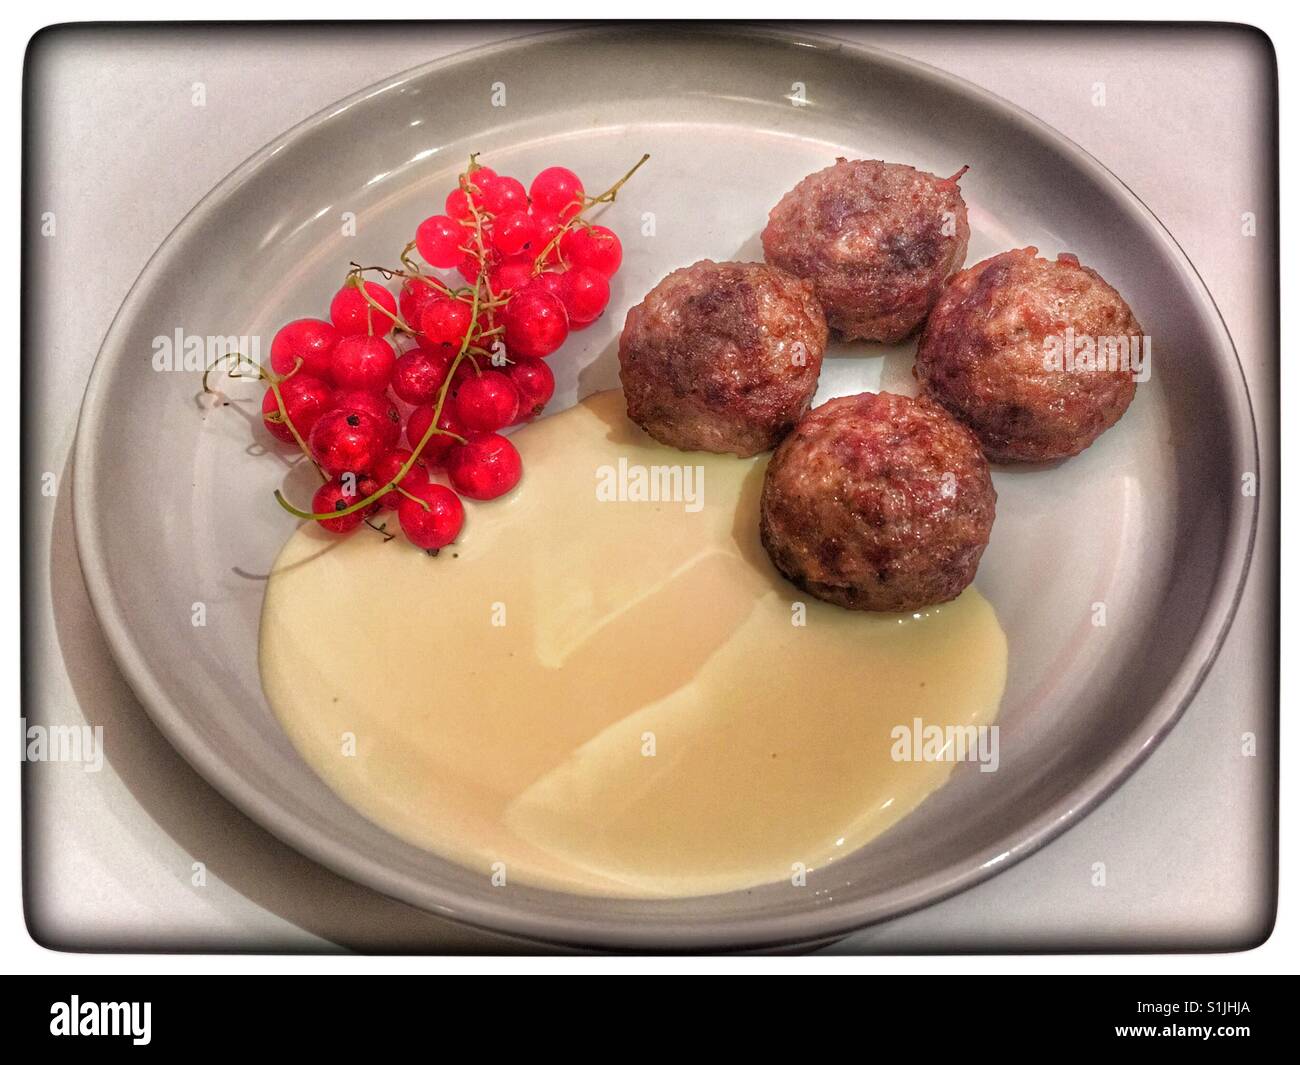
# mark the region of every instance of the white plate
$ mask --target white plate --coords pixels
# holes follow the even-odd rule
[[[1118,784],[1173,724],[1211,663],[1232,615],[1253,540],[1255,497],[1242,493],[1242,476],[1257,469],[1254,425],[1239,364],[1210,296],[1172,238],[1122,183],[1088,155],[1023,112],[959,80],[884,52],[767,32],[621,28],[549,34],[467,53],[393,78],[305,122],[240,166],[179,225],[144,271],[110,330],[88,389],[76,446],[75,519],[81,558],[93,603],[126,676],[169,740],[224,794],[281,838],[337,871],[410,903],[481,926],[550,941],[611,947],[689,949],[752,947],[824,939],[938,899],[1007,866],[1063,830]],[[265,572],[293,526],[269,496],[285,480],[285,463],[250,445],[258,397],[210,412],[200,408],[196,373],[156,373],[151,364],[156,336],[260,336],[263,354],[276,327],[295,316],[322,315],[350,260],[389,263],[422,217],[436,210],[471,150],[497,169],[525,177],[556,161],[575,168],[594,188],[620,175],[643,151],[653,156],[607,215],[626,245],[609,315],[572,339],[557,359],[557,407],[617,383],[616,336],[624,313],[668,270],[701,258],[762,258],[757,238],[771,205],[801,177],[841,155],[903,161],[944,175],[970,164],[962,184],[973,232],[968,262],[1013,246],[1074,252],[1123,292],[1155,344],[1155,371],[1122,421],[1082,456],[1051,468],[997,470],[998,520],[977,580],[1009,634],[1010,662],[997,774],[961,771],[917,812],[834,870],[835,883],[803,894],[777,888],[673,902],[601,901],[518,887],[499,893],[483,878],[389,836],[340,801],[301,761],[266,707],[257,676],[257,626]],[[833,351],[817,399],[876,387],[911,392],[911,344],[888,349],[857,345]],[[506,83],[506,107],[491,106],[495,82]],[[191,625],[194,603],[206,603],[206,627]],[[345,211],[356,215],[356,236],[343,235]],[[1095,603],[1105,603],[1106,625],[1093,624]]]

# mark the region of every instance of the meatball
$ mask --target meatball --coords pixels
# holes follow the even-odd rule
[[[619,345],[620,374],[630,418],[657,440],[680,449],[732,452],[745,458],[776,446],[807,410],[816,388],[829,329],[810,285],[772,266],[755,263],[721,263],[705,260],[667,275],[628,315]]]
[[[832,166],[806,177],[772,209],[762,239],[766,261],[813,282],[829,323],[843,338],[895,342],[909,336],[921,325],[947,281],[964,263],[970,234],[966,207],[957,184],[966,167],[947,180],[903,164],[840,159]]]
[[[953,599],[972,581],[994,522],[996,497],[987,462],[974,435],[934,402],[881,392],[836,398],[810,411],[776,451],[766,471],[760,502],[760,538],[777,570],[815,597],[852,609],[880,611],[910,611]]]
[[[1037,256],[1037,248],[1030,247],[995,255],[958,274],[945,290],[930,317],[920,341],[914,371],[925,392],[974,430],[993,462],[1034,462],[1065,458],[1083,451],[1122,416],[1135,395],[1137,369],[1143,361],[1141,328],[1122,297],[1094,271],[1081,265],[1075,255],[1061,254],[1054,262]]]

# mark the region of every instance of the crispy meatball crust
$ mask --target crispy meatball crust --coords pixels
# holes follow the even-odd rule
[[[619,343],[620,376],[630,418],[660,442],[685,450],[731,452],[746,458],[777,446],[808,408],[816,388],[829,330],[810,284],[774,267],[756,263],[721,263],[705,260],[667,275],[628,315]]]
[[[926,392],[976,432],[989,459],[999,462],[1041,462],[1077,455],[1120,419],[1134,397],[1136,385],[1131,368],[1079,369],[1044,367],[1050,337],[1065,339],[1067,327],[1081,337],[1141,337],[1143,331],[1123,298],[1093,270],[1081,265],[1075,255],[1063,254],[1053,261],[1038,257],[1034,247],[1000,253],[961,272],[948,285],[929,318],[918,347],[914,373]]]
[[[836,398],[812,410],[778,448],[766,469],[760,504],[760,538],[778,571],[815,597],[852,609],[878,611],[910,611],[954,599],[973,579],[994,522],[996,495],[985,458],[974,435],[934,402],[881,392]]]
[[[831,326],[844,338],[894,342],[909,336],[921,325],[947,281],[964,263],[970,234],[966,206],[956,183],[965,169],[947,180],[902,164],[840,159],[832,166],[806,177],[780,200],[770,213],[762,238],[766,261],[811,280]]]

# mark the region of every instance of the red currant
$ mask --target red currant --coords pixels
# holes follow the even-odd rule
[[[489,168],[481,167],[471,175],[461,175],[458,180],[458,187],[449,193],[445,201],[445,214],[457,222],[472,223],[474,218],[474,208],[484,211],[484,186],[496,177],[495,172]]]
[[[470,254],[465,256],[457,266],[457,270],[466,281],[472,284],[477,282],[480,273],[483,265],[477,255]],[[496,254],[492,249],[488,249],[484,256],[489,271],[495,266],[498,258]]]
[[[453,355],[447,349],[427,351],[418,348],[407,352],[397,359],[392,375],[391,386],[394,393],[402,400],[413,405],[429,404],[433,401],[446,378]]]
[[[516,210],[500,216],[495,222],[492,233],[493,245],[498,251],[507,256],[521,255],[542,250],[536,242],[541,232],[536,220],[524,211]]]
[[[558,299],[563,303],[566,284],[564,272],[556,271],[544,271],[533,278],[532,285],[536,288],[546,292]]]
[[[554,394],[555,384],[554,374],[545,360],[531,357],[520,357],[505,367],[503,372],[515,386],[519,394],[518,413],[512,424],[519,424],[538,416]]]
[[[540,287],[530,287],[510,298],[502,315],[506,347],[511,356],[520,355],[544,357],[558,349],[567,337],[569,331],[566,313],[560,299]]]
[[[570,323],[577,325],[584,325],[595,321],[605,309],[610,299],[610,289],[608,279],[598,271],[588,266],[579,266],[564,274],[565,281],[561,295]]]
[[[560,235],[563,228],[563,223],[558,215],[549,212],[541,213],[534,212],[533,217],[538,227],[538,236],[535,246],[536,253],[535,258],[542,260],[543,267],[553,265],[559,262],[559,244],[552,245],[556,237]]]
[[[331,323],[315,319],[305,318],[289,322],[277,332],[271,343],[270,354],[271,369],[277,374],[284,376],[293,372],[301,359],[300,372],[318,378],[329,377],[330,357],[340,335]]]
[[[535,209],[552,213],[568,219],[575,212],[574,205],[580,210],[585,192],[581,181],[573,171],[559,166],[552,166],[541,171],[533,180],[529,193]]]
[[[459,179],[459,189],[466,197],[467,202],[472,195],[473,204],[481,210],[485,209],[484,200],[487,186],[497,177],[496,171],[488,167],[479,167],[470,174],[462,174]]]
[[[374,477],[364,476],[356,484],[356,495],[351,498],[354,502],[358,499],[369,499],[375,493],[383,487],[380,481],[374,480]],[[372,503],[366,503],[363,513],[368,519],[370,515],[380,513],[380,504],[377,500]],[[344,481],[349,480],[344,477]]]
[[[520,290],[532,280],[533,260],[529,258],[512,258],[502,262],[491,271],[489,277],[489,285],[493,295],[499,295],[504,292]]]
[[[392,329],[397,309],[396,300],[388,290],[375,282],[365,281],[365,293],[388,313],[377,310],[370,305],[357,287],[350,282],[337,292],[330,304],[330,317],[333,324],[341,335],[373,335],[384,336]]]
[[[528,195],[522,183],[513,177],[503,176],[495,176],[488,180],[479,182],[482,193],[483,204],[490,213],[499,218],[504,215],[516,211],[526,211],[528,207]]]
[[[561,239],[560,247],[564,259],[572,266],[588,266],[610,279],[620,266],[622,261],[622,248],[618,236],[607,227],[599,225],[587,226],[577,226],[567,231]]]
[[[469,355],[459,363],[452,375],[449,390],[449,395],[453,399],[467,381],[478,376],[480,372],[476,358],[472,355]]]
[[[374,465],[372,476],[375,482],[375,490],[394,481],[402,466],[411,458],[412,452],[404,449],[393,449],[381,455]],[[428,477],[422,462],[416,462],[399,483],[406,491],[412,491],[420,485],[428,483]],[[384,494],[380,499],[380,503],[389,509],[397,509],[402,498],[401,493],[394,489]]]
[[[447,459],[448,475],[454,488],[462,494],[477,500],[493,500],[509,491],[519,482],[522,472],[522,463],[518,452],[508,439],[494,432],[470,434],[466,444],[453,447]]]
[[[334,409],[345,411],[357,411],[365,413],[376,419],[382,427],[384,446],[391,448],[398,443],[402,430],[401,420],[397,408],[384,396],[370,391],[341,391],[335,394],[333,402]]]
[[[457,188],[447,195],[445,203],[445,214],[457,221],[468,221],[472,219],[472,212],[468,196],[463,189]]]
[[[470,304],[458,299],[447,297],[436,297],[428,301],[421,316],[420,327],[425,341],[432,347],[445,346],[459,350],[473,322],[473,314]]]
[[[325,381],[300,371],[279,385],[288,418],[305,441],[319,418],[331,408],[334,402],[334,393]],[[269,432],[278,439],[287,443],[295,443],[290,426],[280,419],[279,406],[273,390],[268,387],[262,403],[263,422]]]
[[[357,486],[352,485],[352,492],[347,491],[349,486],[340,478],[335,478],[320,486],[314,494],[311,507],[312,513],[323,513],[344,510],[359,499]],[[335,518],[318,520],[319,526],[327,531],[338,534],[345,534],[351,532],[361,525],[365,517],[364,510],[359,509],[348,514]]]
[[[447,432],[463,437],[467,432],[455,412],[453,403],[446,403],[438,422],[438,427],[446,432],[430,436],[421,453],[421,458],[429,469],[438,467],[451,449],[459,442]],[[406,437],[409,448],[414,449],[419,445],[432,422],[433,405],[416,407],[407,418]]]
[[[344,411],[335,409],[326,413],[317,420],[309,438],[309,448],[317,463],[329,477],[339,477],[346,473],[368,473],[375,461],[384,450],[384,431],[380,422],[370,415],[359,411]]]
[[[401,316],[406,323],[413,328],[418,329],[424,308],[433,298],[446,295],[448,290],[442,284],[432,285],[419,279],[409,279],[404,282],[399,295],[399,307]]]
[[[435,552],[453,542],[463,527],[464,509],[459,497],[442,484],[426,483],[410,490],[415,499],[402,496],[397,508],[399,522],[409,541],[417,547]]]
[[[520,398],[518,390],[510,379],[505,374],[492,370],[488,370],[466,380],[456,393],[455,404],[457,415],[468,430],[494,432],[513,423],[518,413]]]
[[[345,337],[336,348],[333,356],[331,372],[334,384],[341,389],[381,393],[387,388],[392,376],[397,356],[391,344],[377,336],[355,335]]]
[[[375,480],[373,476],[363,476],[357,481],[356,494],[350,498],[354,501],[358,499],[366,499],[372,496],[382,487],[382,483]],[[367,505],[363,510],[364,516],[369,517],[381,510],[381,503],[376,501]]]
[[[457,265],[465,254],[461,246],[469,238],[466,229],[458,222],[446,215],[434,215],[424,220],[417,229],[415,240],[420,255],[431,265],[440,269],[448,269]]]

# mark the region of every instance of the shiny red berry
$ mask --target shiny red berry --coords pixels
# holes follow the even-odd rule
[[[277,332],[271,343],[270,354],[271,369],[278,375],[284,376],[293,372],[301,359],[299,372],[323,379],[329,378],[330,356],[339,339],[338,332],[331,323],[316,319],[305,318],[289,322]]]
[[[359,289],[350,282],[340,289],[331,302],[330,317],[333,324],[340,334],[385,336],[392,329],[397,309],[396,300],[390,291],[375,282],[365,281],[365,293],[384,310],[377,310],[369,304]]]
[[[464,426],[471,431],[494,432],[513,423],[518,413],[520,397],[514,383],[505,374],[492,370],[486,370],[467,379],[458,389],[455,399],[456,412]]]
[[[457,188],[448,195],[445,202],[445,212],[447,216],[459,221],[471,220],[473,215],[468,195],[464,190]]]
[[[543,266],[555,265],[559,260],[559,247],[555,240],[560,234],[564,226],[558,215],[548,212],[534,212],[533,217],[538,227],[538,235],[535,247],[534,259],[541,259]]]
[[[471,433],[466,444],[453,447],[447,458],[447,471],[453,487],[462,494],[476,500],[489,500],[497,498],[509,491],[519,482],[522,472],[522,463],[518,452],[508,439],[496,433]]]
[[[493,296],[508,292],[517,292],[531,282],[533,274],[533,259],[525,257],[504,260],[489,273],[489,284]]]
[[[615,274],[622,263],[622,246],[616,234],[607,227],[599,225],[587,226],[580,225],[568,230],[561,239],[560,245],[562,256],[570,266],[584,266],[592,268],[608,278]]]
[[[446,295],[448,290],[441,284],[433,285],[417,279],[407,279],[400,290],[398,303],[401,317],[412,328],[419,330],[422,313],[428,302],[437,297]]]
[[[448,297],[435,297],[426,304],[420,320],[420,329],[425,342],[433,348],[444,346],[459,350],[473,322],[472,306],[464,301]]]
[[[309,447],[315,460],[328,477],[339,477],[346,473],[360,474],[369,472],[375,461],[385,450],[384,431],[380,422],[370,415],[357,411],[344,411],[335,409],[321,416],[313,427],[309,440]]]
[[[312,512],[317,514],[344,510],[363,497],[358,494],[359,489],[352,478],[345,479],[335,478],[317,488],[312,501]],[[318,520],[319,526],[327,531],[338,534],[349,533],[361,525],[366,515],[362,508],[336,518]]]
[[[542,248],[537,243],[541,231],[535,219],[525,211],[516,210],[499,217],[494,224],[492,231],[492,241],[495,248],[505,256],[513,256],[539,252]]]
[[[536,275],[532,280],[531,285],[554,296],[562,302],[566,284],[564,272],[549,270]]]
[[[522,183],[513,177],[499,175],[485,181],[480,178],[480,185],[483,189],[483,203],[487,210],[499,220],[503,216],[514,211],[526,211],[528,207],[528,194]]]
[[[467,381],[478,376],[481,371],[474,356],[469,355],[458,364],[452,375],[449,390],[449,395],[453,399]]]
[[[396,407],[386,396],[373,392],[352,390],[335,392],[333,403],[335,409],[345,411],[358,411],[369,415],[381,424],[385,448],[394,447],[400,439],[402,428],[400,415]]]
[[[343,337],[333,354],[331,373],[334,384],[341,389],[381,393],[389,386],[396,360],[396,354],[391,344],[379,336],[356,335]]]
[[[501,315],[506,347],[511,358],[517,355],[544,357],[551,354],[562,345],[569,332],[567,316],[560,299],[540,287],[530,286],[510,299]]]
[[[598,271],[588,266],[577,266],[564,275],[564,283],[561,295],[570,323],[576,326],[588,324],[596,320],[609,304],[610,290],[608,279]]]
[[[457,270],[466,281],[472,284],[476,282],[483,268],[483,263],[477,255],[467,254],[457,266]],[[500,259],[494,249],[488,248],[484,256],[489,273]]]
[[[412,544],[425,550],[436,551],[452,543],[460,533],[464,520],[463,504],[455,493],[441,484],[427,483],[409,490],[414,498],[402,496],[397,508],[399,522],[405,535]]]
[[[398,358],[392,374],[391,385],[393,392],[402,400],[413,405],[429,404],[433,401],[446,378],[453,357],[449,349],[428,351],[416,348]]]
[[[519,424],[539,416],[554,394],[555,384],[554,374],[545,360],[531,357],[519,357],[501,371],[514,383],[520,397],[517,414],[513,424]]]
[[[486,167],[479,167],[471,174],[461,175],[459,179],[459,190],[466,196],[467,200],[472,199],[475,206],[482,210],[486,209],[484,201],[487,186],[498,176],[492,168]],[[449,209],[448,214],[454,214]]]
[[[415,238],[417,249],[426,262],[439,269],[449,269],[457,265],[465,254],[461,247],[470,240],[470,233],[461,223],[446,215],[433,215],[419,224]]]
[[[464,436],[467,431],[455,413],[454,404],[447,402],[438,421],[439,428],[447,432],[430,436],[420,455],[428,468],[436,468],[441,465],[447,454],[458,442],[455,437],[445,433],[454,433],[458,436]],[[414,409],[408,417],[406,425],[406,437],[408,446],[413,450],[417,447],[432,423],[433,405],[425,405]]]
[[[301,371],[279,384],[286,414],[305,442],[315,424],[334,405],[334,393],[327,382]],[[278,439],[287,443],[296,443],[292,432],[282,419],[274,391],[268,387],[262,403],[263,422],[268,431]]]
[[[363,475],[357,481],[357,485],[355,499],[368,499],[382,487],[381,483],[377,481],[370,475]],[[382,509],[380,501],[376,501],[369,504],[364,508],[363,512],[366,517],[370,517]],[[344,481],[351,480],[345,477]]]
[[[375,463],[372,473],[376,489],[393,481],[404,464],[411,458],[412,452],[405,449],[394,449],[383,453]],[[416,462],[399,483],[406,491],[412,491],[420,485],[428,483],[428,477],[422,462]],[[395,488],[380,498],[380,503],[389,509],[397,509],[402,496]]]
[[[558,165],[543,169],[534,179],[529,192],[535,211],[543,211],[567,218],[580,209],[585,192],[581,181],[573,171]]]

